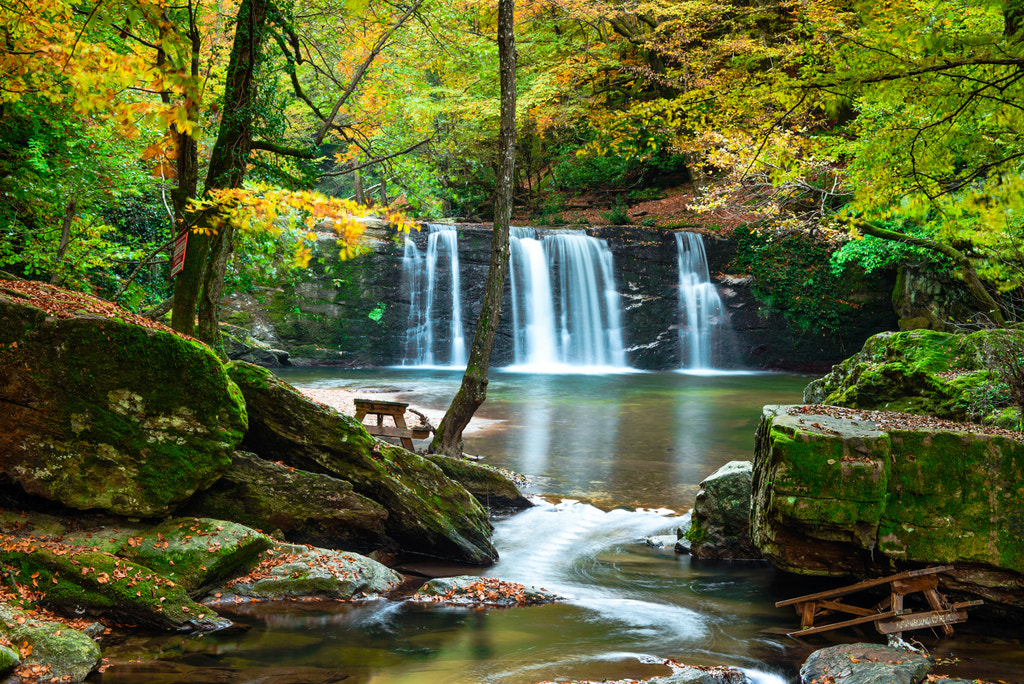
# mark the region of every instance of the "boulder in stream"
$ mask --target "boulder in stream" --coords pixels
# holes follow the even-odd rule
[[[801,684],[906,684],[918,684],[923,681],[933,663],[925,656],[915,652],[867,643],[854,643],[835,646],[814,651],[800,669]]]
[[[471,605],[514,606],[536,605],[550,603],[560,600],[560,596],[544,589],[493,578],[465,575],[463,576],[435,578],[423,585],[414,596],[413,600]]]
[[[406,551],[477,564],[490,564],[498,557],[490,541],[491,526],[486,512],[465,488],[445,475],[440,468],[425,458],[375,439],[355,419],[313,402],[263,368],[235,361],[230,367],[230,374],[244,394],[249,413],[249,429],[243,441],[243,447],[265,459],[349,482],[356,493],[381,505],[389,513],[383,525],[386,535]]]
[[[130,314],[98,299],[38,283],[0,281],[0,405],[0,479],[10,480],[26,492],[78,509],[97,509],[124,516],[149,517],[165,515],[194,492],[211,484],[228,468],[234,449],[247,428],[243,398],[215,354],[205,345],[172,333],[150,321],[151,328],[128,321]],[[53,315],[34,305],[44,290]]]
[[[750,528],[749,521],[753,465],[751,461],[730,461],[701,482],[692,513],[691,523],[685,537],[690,543],[690,554],[696,558],[709,559],[761,559],[761,554],[750,538]]]
[[[1020,534],[1024,521],[1024,443],[994,430],[992,434],[970,431],[964,426],[929,422],[913,416],[818,406],[767,406],[756,435],[751,536],[758,547],[773,564],[792,573],[830,576],[886,574],[899,568],[931,564],[956,564],[957,589],[987,601],[1024,610],[1024,593],[1011,589],[1024,581],[1024,547]],[[1011,577],[1010,589],[988,586],[991,573]]]

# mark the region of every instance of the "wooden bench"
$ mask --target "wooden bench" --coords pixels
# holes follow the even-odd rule
[[[369,434],[380,437],[399,438],[403,447],[410,451],[415,450],[411,439],[424,439],[430,436],[430,428],[425,426],[408,427],[405,420],[405,412],[408,407],[407,403],[365,399],[355,399],[356,413],[354,418],[361,423],[367,415],[376,416],[376,424],[363,424]],[[394,423],[394,427],[383,425],[384,416],[390,416]]]
[[[983,601],[968,601],[952,604],[937,590],[938,583],[937,574],[952,570],[954,566],[942,566],[905,572],[813,594],[777,602],[775,607],[794,606],[800,618],[802,629],[785,633],[790,636],[802,636],[865,623],[874,623],[880,633],[901,636],[903,631],[939,626],[947,637],[953,634],[953,628],[949,625],[967,620],[966,607],[981,605]],[[890,595],[873,607],[869,608],[843,603],[844,597],[868,589],[886,585],[890,585]],[[921,591],[932,611],[915,613],[904,609],[904,596]],[[845,613],[856,617],[825,624],[814,625],[817,618],[832,613]]]

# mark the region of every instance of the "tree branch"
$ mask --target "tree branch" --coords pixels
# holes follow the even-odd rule
[[[346,175],[359,170],[408,153],[433,140],[433,137],[429,137],[402,150],[380,157],[370,160],[366,162],[339,170],[320,174],[321,177],[330,177]]]

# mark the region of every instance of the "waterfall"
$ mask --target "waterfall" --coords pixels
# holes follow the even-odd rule
[[[458,249],[458,234],[453,225],[428,224],[429,235],[425,252],[421,252],[413,241],[407,236],[404,247],[402,265],[404,279],[409,292],[410,304],[403,365],[464,367],[467,361],[462,320],[461,294]],[[449,324],[435,326],[435,321],[446,320]]]
[[[625,353],[622,341],[620,300],[614,284],[612,255],[605,241],[588,236],[582,231],[557,231],[537,241],[533,230],[519,228],[511,236],[511,277],[515,356],[515,364],[533,368],[558,366],[581,367],[625,367]]]
[[[715,286],[710,281],[708,265],[702,237],[697,233],[675,232],[679,277],[679,292],[678,299],[682,317],[685,323],[680,329],[680,339],[682,350],[683,368],[689,370],[709,370],[713,368],[713,355],[728,332],[728,325],[722,303]]]

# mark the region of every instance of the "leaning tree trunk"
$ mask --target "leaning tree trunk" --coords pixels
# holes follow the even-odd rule
[[[203,195],[207,195],[213,190],[241,187],[246,172],[247,158],[252,146],[252,128],[257,88],[255,77],[257,62],[264,37],[270,0],[242,0],[237,17],[237,26],[227,72],[222,118],[212,152]],[[219,308],[224,285],[224,275],[233,240],[233,228],[226,222],[212,234],[192,232],[189,237],[191,255],[186,253],[185,269],[175,282],[175,304],[172,320],[177,330],[190,327],[197,311],[199,319],[195,335],[220,351]],[[189,218],[189,224],[202,227],[212,216],[201,213]]]
[[[488,381],[488,368],[495,335],[500,319],[500,310],[509,258],[509,224],[511,220],[515,153],[516,73],[516,52],[514,30],[514,0],[498,0],[498,41],[501,97],[499,147],[499,159],[491,255],[480,317],[476,327],[466,370],[460,387],[438,428],[429,451],[454,456],[462,455],[462,434],[477,409],[485,400]]]
[[[918,237],[882,228],[864,220],[848,218],[842,220],[862,233],[886,240],[902,242],[934,251],[950,259],[955,265],[969,291],[979,305],[982,311],[994,325],[1002,327],[1006,325],[1005,319],[998,303],[984,286],[968,257],[958,250],[948,245],[925,238]]]

